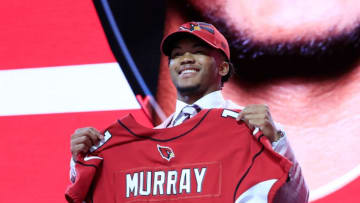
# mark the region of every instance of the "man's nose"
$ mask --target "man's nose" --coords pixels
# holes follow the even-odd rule
[[[183,55],[181,59],[181,65],[187,64],[191,64],[195,62],[195,61],[194,57],[191,53],[187,52],[184,54]]]

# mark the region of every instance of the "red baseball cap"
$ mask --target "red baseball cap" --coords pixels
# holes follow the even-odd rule
[[[167,56],[169,56],[172,49],[173,44],[174,40],[176,40],[182,37],[187,35],[191,35],[196,37],[200,39],[210,46],[223,52],[230,62],[230,52],[228,43],[225,37],[218,31],[216,27],[211,24],[202,22],[188,22],[183,24],[179,27],[177,31],[172,32],[163,38],[161,45],[161,49],[163,53]]]

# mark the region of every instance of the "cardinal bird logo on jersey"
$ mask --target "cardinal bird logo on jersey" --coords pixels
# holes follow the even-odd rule
[[[170,161],[173,157],[174,159],[175,155],[173,151],[170,147],[158,145],[157,144],[157,148],[160,153],[161,157],[167,160],[168,161]]]

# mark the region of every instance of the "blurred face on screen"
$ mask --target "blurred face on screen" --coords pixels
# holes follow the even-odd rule
[[[284,125],[293,148],[302,166],[303,170],[311,189],[315,189],[345,174],[360,164],[360,156],[353,156],[348,159],[344,159],[344,154],[360,153],[360,148],[356,146],[360,141],[360,136],[355,135],[360,131],[360,65],[360,2],[356,0],[214,0],[211,4],[206,0],[188,0],[188,5],[206,21],[214,24],[228,38],[231,49],[231,60],[235,67],[235,76],[223,89],[223,95],[241,105],[256,103],[265,103],[269,105],[275,120]]]
[[[232,60],[237,67],[239,77],[243,79],[266,80],[267,78],[297,76],[303,77],[314,76],[328,76],[337,75],[341,69],[347,69],[358,55],[353,52],[359,49],[360,41],[360,3],[356,0],[257,0],[253,1],[243,0],[215,0],[210,4],[203,0],[189,0],[195,10],[200,12],[205,19],[215,24],[227,37],[231,45]],[[267,64],[272,64],[271,69],[263,67]],[[261,70],[262,74],[257,74],[256,79],[253,75]]]

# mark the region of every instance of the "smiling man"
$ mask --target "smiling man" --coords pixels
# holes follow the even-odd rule
[[[239,106],[228,100],[224,100],[221,91],[224,83],[228,81],[233,71],[233,67],[230,61],[230,50],[226,39],[213,25],[201,22],[189,22],[182,25],[175,31],[168,34],[164,39],[161,46],[164,54],[168,57],[169,63],[168,63],[171,79],[177,90],[176,110],[171,116],[156,128],[170,127],[177,125],[178,118],[182,116],[183,110],[190,105],[202,109],[220,108],[243,109],[237,118],[238,121],[243,121],[251,128],[258,127],[271,142],[274,150],[285,156],[294,163],[289,176],[291,180],[281,188],[275,197],[274,202],[307,202],[309,195],[307,187],[302,176],[300,167],[294,156],[292,151],[282,131],[274,125],[271,115],[267,106],[262,104],[254,105],[248,105],[244,108]],[[251,201],[260,201],[256,198]]]
[[[170,73],[172,81],[177,90],[177,95],[176,108],[175,112],[154,129],[165,128],[173,128],[180,129],[183,125],[188,124],[194,116],[202,110],[220,108],[239,110],[242,109],[240,113],[234,116],[238,123],[238,128],[244,121],[254,134],[259,128],[265,137],[267,137],[273,150],[284,156],[293,163],[284,180],[288,177],[287,182],[281,185],[270,180],[261,182],[253,182],[250,189],[239,196],[234,195],[234,201],[239,202],[285,202],[300,203],[307,202],[309,195],[308,189],[303,178],[300,167],[294,156],[286,137],[280,127],[275,125],[273,121],[268,107],[262,104],[252,105],[241,107],[230,101],[223,98],[221,90],[225,82],[227,82],[233,72],[233,68],[230,62],[230,52],[227,40],[213,25],[201,22],[189,22],[182,25],[176,30],[165,37],[161,45],[162,52],[168,57],[168,69]],[[75,161],[79,153],[87,153],[92,146],[102,140],[103,136],[94,128],[83,128],[77,130],[71,137],[71,152]],[[247,179],[254,177],[260,177],[266,174],[270,174],[274,171],[267,168],[268,165],[264,164],[261,168],[261,172],[258,171]],[[227,156],[225,160],[234,159],[231,163],[240,162],[237,157]],[[72,179],[75,183],[76,171],[72,166]],[[250,160],[246,163],[254,162],[255,158],[251,160],[251,156],[244,156]],[[236,129],[224,129],[224,133],[231,132]],[[213,196],[214,201],[219,200],[217,196]],[[212,144],[222,141],[217,139]],[[221,181],[216,182],[221,188]],[[233,190],[232,185],[225,185]],[[238,152],[239,149],[234,149],[233,153]],[[244,143],[238,143],[235,148]],[[262,159],[256,162],[261,164]],[[277,162],[278,165],[285,162]],[[274,197],[274,199],[268,199],[268,197]],[[250,149],[250,145],[245,147]],[[171,159],[169,154],[168,161]],[[220,139],[226,139],[224,136]],[[243,155],[247,153],[239,153]],[[196,160],[200,162],[204,160]]]
[[[252,103],[266,103],[271,109],[272,113],[276,120],[284,125],[292,145],[297,153],[297,158],[301,162],[310,187],[317,197],[317,189],[323,190],[331,181],[342,182],[337,187],[347,183],[338,178],[359,166],[360,156],[348,156],[344,159],[344,154],[360,153],[356,143],[360,143],[360,138],[355,132],[359,132],[360,95],[358,90],[360,85],[360,68],[359,64],[360,52],[360,3],[356,0],[345,1],[341,0],[296,0],[292,1],[284,0],[261,0],[257,1],[235,0],[215,0],[211,2],[200,0],[189,0],[180,2],[176,1],[169,2],[165,34],[174,29],[174,25],[190,19],[200,19],[214,23],[229,40],[232,62],[235,68],[235,77],[226,84],[223,89],[224,97],[228,98],[241,105]],[[167,65],[163,63],[161,75],[159,80],[158,99],[164,107],[175,100],[176,94],[172,97],[165,78],[167,73]]]
[[[203,42],[192,37],[188,37],[178,41],[176,46],[172,48],[169,58],[169,67],[172,80],[173,83],[176,87],[178,95],[178,99],[187,103],[191,104],[193,103],[205,95],[221,89],[221,76],[226,76],[229,72],[229,65],[225,62],[224,57],[219,51],[211,48]]]

